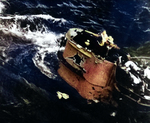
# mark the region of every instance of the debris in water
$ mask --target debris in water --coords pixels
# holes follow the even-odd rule
[[[60,99],[64,98],[65,99],[69,99],[69,95],[65,93],[63,93],[59,91],[57,91],[57,97]]]

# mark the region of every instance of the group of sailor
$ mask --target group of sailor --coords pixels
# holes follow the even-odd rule
[[[131,84],[131,87],[132,85],[134,89],[132,90],[136,91],[136,86],[138,89],[139,91],[140,89],[140,95],[143,96],[150,96],[150,87],[149,89],[150,82],[149,84],[150,80],[150,67],[148,66],[145,68],[138,66],[138,64],[137,63],[130,60],[128,61],[123,65],[119,67],[123,70],[124,70],[130,79],[131,81],[130,80]]]

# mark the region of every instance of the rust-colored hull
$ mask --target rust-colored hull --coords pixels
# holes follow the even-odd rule
[[[132,105],[142,111],[146,111],[150,109],[150,100],[146,97],[150,97],[148,85],[142,76],[142,80],[139,85],[133,86],[134,80],[130,75],[132,72],[136,75],[140,74],[132,68],[129,75],[124,69],[124,67],[131,68],[123,65],[130,59],[129,54],[122,52],[118,46],[113,42],[113,38],[107,35],[105,30],[102,33],[96,34],[86,30],[76,28],[72,28],[67,32],[65,37],[61,44],[65,45],[65,49],[62,54],[62,52],[58,52],[58,56],[60,60],[60,67],[58,70],[58,72],[63,79],[71,86],[77,90],[80,95],[84,98],[88,100],[92,100],[97,102],[100,101],[105,103],[114,104],[112,105],[117,106],[116,104],[121,101],[128,105]],[[122,78],[125,74],[125,76],[122,80]],[[139,76],[138,80],[141,77]],[[130,86],[132,83],[132,87]],[[117,78],[117,83],[116,81]]]
[[[97,59],[93,54],[87,51],[85,51],[83,52],[74,47],[68,42],[67,43],[65,49],[62,56],[66,61],[69,65],[76,69],[80,71],[82,71],[82,75],[80,75],[75,72],[71,70],[66,66],[62,63],[60,63],[60,67],[58,71],[59,75],[70,85],[77,90],[80,95],[84,98],[90,100],[98,100],[104,102],[108,102],[110,101],[112,97],[112,93],[114,86],[115,78],[115,74],[116,66],[112,63],[108,61],[104,60]],[[82,63],[78,64],[74,63],[72,57],[76,55],[77,53],[82,59]]]

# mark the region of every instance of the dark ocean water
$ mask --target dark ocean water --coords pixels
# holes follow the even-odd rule
[[[120,106],[117,108],[108,105],[100,104],[95,104],[89,105],[86,100],[79,95],[76,90],[71,87],[59,77],[57,71],[59,64],[57,56],[57,51],[59,50],[59,46],[57,39],[64,35],[66,31],[70,28],[76,27],[86,29],[97,33],[104,29],[106,29],[109,35],[113,37],[115,42],[121,47],[135,47],[142,46],[145,42],[150,41],[150,4],[149,0],[96,0],[98,1],[90,0],[13,0],[0,0],[0,122],[3,123],[60,123],[75,123],[79,122],[94,123],[150,123],[150,114],[147,112],[140,112],[124,106]],[[57,94],[58,91],[69,95],[69,99],[58,99]]]

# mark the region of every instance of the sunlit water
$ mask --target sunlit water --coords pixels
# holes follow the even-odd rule
[[[132,110],[128,113],[128,107],[117,109],[99,104],[88,105],[87,101],[83,99],[75,90],[64,82],[58,75],[57,70],[59,66],[59,62],[57,57],[57,53],[60,49],[59,44],[57,40],[65,34],[69,28],[76,27],[90,30],[98,33],[103,28],[107,30],[108,34],[112,36],[120,47],[138,47],[144,45],[145,42],[150,41],[150,4],[148,0],[142,1],[134,0],[131,2],[130,0],[124,1],[96,1],[96,2],[87,0],[85,1],[80,0],[60,1],[55,0],[50,1],[46,0],[31,1],[25,0],[24,1],[18,0],[12,1],[2,0],[0,3],[0,70],[0,102],[1,114],[0,119],[4,122],[38,122],[42,123],[49,122],[78,122],[101,123],[105,122],[124,123],[144,123],[150,121],[148,113],[144,114],[135,112]],[[71,97],[67,100],[59,100],[57,96],[57,90],[66,93]]]

